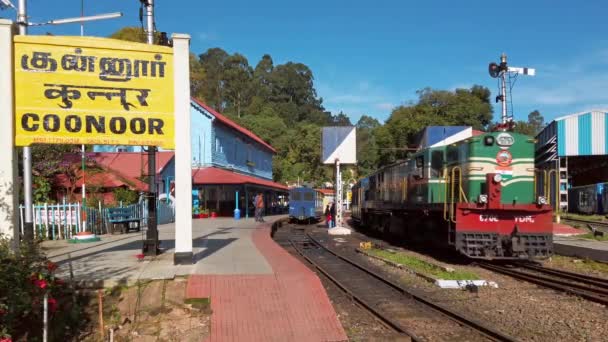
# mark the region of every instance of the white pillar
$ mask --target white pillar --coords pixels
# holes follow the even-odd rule
[[[174,264],[192,264],[193,260],[192,237],[192,183],[191,160],[190,95],[189,66],[189,46],[190,36],[185,34],[173,34],[174,66],[174,100],[175,122],[175,245]]]
[[[0,19],[0,95],[2,99],[0,102],[0,117],[2,121],[0,127],[0,234],[4,234],[10,238],[14,238],[15,246],[19,239],[18,216],[18,194],[19,184],[17,180],[17,159],[16,150],[14,146],[14,99],[13,76],[13,46],[12,42],[13,30],[12,22],[10,20]]]

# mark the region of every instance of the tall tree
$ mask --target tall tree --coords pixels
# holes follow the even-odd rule
[[[223,82],[226,110],[235,114],[239,119],[241,116],[241,112],[244,107],[249,104],[251,96],[253,71],[251,67],[249,66],[248,61],[243,55],[236,53],[233,55],[228,57],[224,62],[224,70],[221,78]]]
[[[223,111],[225,103],[224,100],[224,77],[225,63],[229,56],[230,55],[220,48],[211,48],[199,56],[199,62],[204,69],[206,74],[204,85],[201,89],[201,92],[206,103],[218,111]]]
[[[514,129],[515,132],[531,136],[535,136],[543,129],[544,125],[544,118],[538,110],[535,110],[528,114],[528,121],[516,121]]]
[[[350,119],[346,114],[341,111],[339,114],[333,116],[332,119],[332,124],[335,126],[352,126]]]
[[[382,125],[376,119],[366,115],[363,115],[356,124],[357,130],[357,174],[363,176],[372,172],[377,168],[379,153],[378,146],[376,142],[376,138],[373,131]]]
[[[528,123],[532,126],[535,133],[536,134],[540,132],[544,127],[544,118],[542,115],[538,110],[535,110],[528,114]]]
[[[263,101],[268,101],[272,91],[271,86],[271,76],[274,69],[274,65],[271,55],[265,54],[255,67],[253,75],[254,80],[255,96],[260,97]]]

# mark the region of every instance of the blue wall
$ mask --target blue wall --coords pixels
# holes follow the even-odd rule
[[[272,179],[272,154],[256,142],[238,132],[224,126],[220,123],[214,122],[213,126],[212,157],[212,163],[217,166],[234,169],[241,172],[268,179]]]
[[[191,159],[193,167],[202,167],[212,165],[211,145],[212,147],[212,121],[213,117],[202,108],[197,105],[193,102],[191,102],[190,113],[191,111],[191,137],[192,155]]]
[[[191,120],[191,140],[192,152],[191,161],[193,167],[217,166],[230,169],[261,178],[272,180],[272,153],[257,142],[241,133],[217,121],[213,115],[192,101],[190,110]],[[118,148],[131,152],[141,152],[141,146],[111,146],[95,145],[94,152],[116,152]],[[162,180],[174,175],[174,163],[172,160],[162,172]]]

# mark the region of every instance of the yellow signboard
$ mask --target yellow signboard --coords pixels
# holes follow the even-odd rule
[[[160,146],[169,149],[174,148],[174,103],[173,50],[167,47],[135,43],[112,39],[88,37],[14,36],[15,65],[16,146],[26,146],[33,143],[54,144],[144,145]]]

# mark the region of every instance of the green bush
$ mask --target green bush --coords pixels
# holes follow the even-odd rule
[[[42,340],[42,328],[43,302],[45,293],[48,294],[49,322],[49,340],[54,341],[67,340],[76,335],[80,324],[84,323],[80,314],[81,308],[77,301],[77,296],[63,281],[55,276],[57,265],[48,260],[41,252],[37,244],[23,246],[17,251],[11,250],[11,241],[0,235],[0,338],[10,338],[14,341],[37,341]]]
[[[117,188],[113,191],[115,200],[117,204],[121,202],[125,206],[132,204],[137,203],[138,199],[138,193],[135,191],[125,188],[119,188],[121,187]]]

